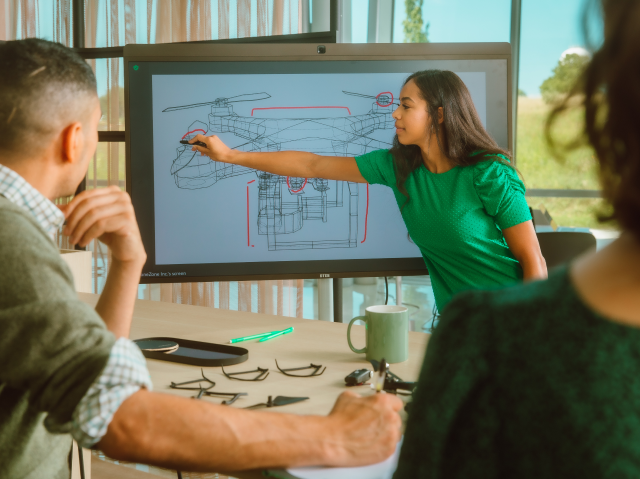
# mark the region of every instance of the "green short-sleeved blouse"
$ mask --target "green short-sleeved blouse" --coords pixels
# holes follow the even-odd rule
[[[355,158],[359,171],[368,183],[386,185],[392,189],[411,238],[420,249],[431,277],[437,307],[441,311],[455,293],[472,288],[506,285],[522,279],[522,268],[510,251],[503,235],[502,230],[532,219],[524,196],[525,188],[514,169],[493,157],[472,166],[456,167],[442,174],[431,173],[424,165],[410,174],[405,184],[411,200],[405,205],[406,197],[398,190],[392,156],[388,150],[378,150]]]
[[[468,292],[457,296],[443,312],[442,319],[429,342],[414,401],[411,407],[400,460],[394,479],[475,479],[640,478],[640,329],[613,322],[590,309],[575,291],[565,267],[551,274],[548,280],[513,286],[500,291]]]

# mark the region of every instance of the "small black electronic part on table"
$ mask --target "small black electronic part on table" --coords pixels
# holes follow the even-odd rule
[[[346,386],[357,386],[365,384],[371,378],[373,374],[372,370],[364,369],[358,369],[345,377]]]

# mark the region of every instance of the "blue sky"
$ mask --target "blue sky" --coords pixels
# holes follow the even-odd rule
[[[522,0],[521,48],[520,67],[520,87],[528,96],[539,96],[539,87],[544,80],[550,76],[563,51],[572,46],[584,46],[581,23],[583,0]],[[429,24],[429,40],[433,42],[510,42],[510,26],[511,0],[424,0],[423,9],[423,17]],[[368,0],[352,0],[353,9],[360,14],[353,16],[352,33],[354,42],[366,41],[367,27],[366,22],[367,16]],[[403,42],[402,21],[406,18],[404,0],[396,0],[394,19],[394,42]]]

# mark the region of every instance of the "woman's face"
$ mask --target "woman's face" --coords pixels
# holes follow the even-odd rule
[[[399,142],[404,145],[424,145],[428,140],[428,133],[431,124],[429,115],[427,111],[427,102],[421,97],[420,92],[413,80],[412,80],[405,84],[400,93],[400,105],[394,112],[392,116],[395,120],[396,132]]]

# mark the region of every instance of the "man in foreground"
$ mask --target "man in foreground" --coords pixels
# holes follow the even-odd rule
[[[381,461],[391,454],[399,437],[401,400],[389,394],[365,398],[344,392],[328,416],[299,416],[240,410],[151,392],[151,384],[144,357],[128,337],[139,278],[146,256],[129,196],[115,187],[83,192],[59,210],[51,200],[72,195],[85,175],[97,144],[97,126],[101,115],[94,76],[87,63],[62,45],[31,39],[0,44],[0,266],[0,478],[69,478],[68,459],[72,436],[84,447],[96,446],[113,458],[185,470],[202,471],[309,465],[361,465]],[[73,280],[52,239],[66,218],[64,232],[73,244],[85,246],[97,237],[110,248],[112,258],[106,285],[95,310],[79,301],[73,287]]]

